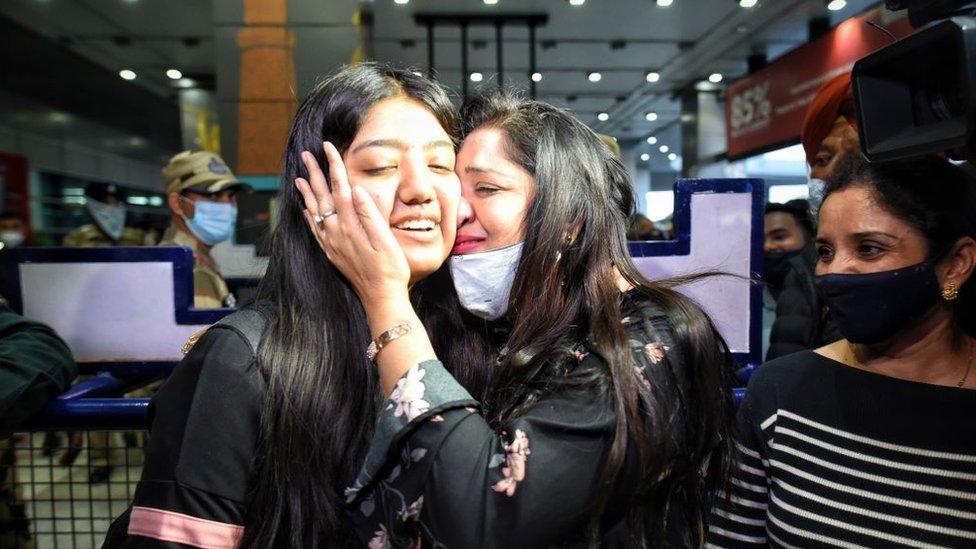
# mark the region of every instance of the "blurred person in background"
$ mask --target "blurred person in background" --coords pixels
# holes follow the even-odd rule
[[[719,494],[711,523],[709,547],[912,546],[971,547],[976,539],[976,371],[976,288],[972,277],[976,260],[976,181],[948,162],[931,157],[897,163],[872,165],[853,155],[836,166],[818,216],[816,281],[844,339],[823,347],[786,356],[763,365],[752,378],[739,412],[740,459],[730,494]]]
[[[826,83],[817,92],[807,109],[801,129],[801,141],[810,170],[809,179],[809,201],[812,215],[816,218],[816,210],[822,201],[824,181],[828,179],[837,165],[850,154],[860,155],[860,148],[856,113],[851,82],[851,72],[844,72]]]
[[[0,213],[0,250],[5,249],[14,248],[26,244],[29,232],[27,224],[23,215],[19,213],[10,211]]]
[[[814,268],[816,261],[816,253],[813,242],[816,231],[810,215],[807,201],[800,199],[781,204],[771,203],[766,206],[764,221],[764,277],[767,292],[764,298],[764,329],[769,326],[768,349],[764,351],[766,360],[807,349],[816,348],[839,338],[814,284]],[[775,311],[772,319],[766,317],[769,311]]]
[[[665,236],[650,219],[640,213],[636,213],[631,217],[629,227],[627,233],[627,240],[632,241],[663,240]]]
[[[174,156],[162,170],[167,186],[167,204],[172,216],[171,224],[160,241],[159,246],[180,246],[192,249],[194,258],[194,307],[199,308],[235,307],[236,302],[210,253],[213,246],[231,238],[236,227],[237,213],[237,194],[242,191],[250,191],[250,186],[238,180],[219,156],[207,151],[184,151]]]
[[[27,319],[11,310],[5,300],[0,296],[0,547],[33,548],[34,544],[29,531],[29,520],[25,511],[16,465],[17,449],[11,435],[20,428],[26,420],[39,411],[48,402],[67,389],[77,374],[77,368],[69,348],[51,328]]]
[[[85,207],[88,212],[92,222],[73,230],[64,238],[63,245],[67,247],[92,247],[143,246],[144,234],[138,229],[126,226],[125,192],[117,185],[102,183],[90,183],[85,188]],[[125,447],[121,436],[118,432],[93,431],[88,434],[89,458],[89,481],[94,484],[105,482],[111,474],[114,467],[120,464],[122,458],[120,450]],[[83,433],[73,432],[69,434],[68,448],[59,460],[62,465],[71,466],[81,453],[83,444]],[[55,433],[45,439],[45,452],[52,453],[60,446],[60,441]]]
[[[143,242],[143,233],[137,229],[125,225],[126,217],[125,192],[115,184],[91,183],[85,187],[85,207],[92,222],[77,228],[69,233],[63,240],[63,246],[70,247],[142,246]]]

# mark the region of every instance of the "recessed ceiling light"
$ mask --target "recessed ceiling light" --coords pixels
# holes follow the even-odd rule
[[[584,4],[586,0],[569,0],[569,4],[573,6],[580,6]]]
[[[173,80],[178,80],[182,78],[182,72],[177,69],[170,69],[165,72],[167,77]]]
[[[657,72],[651,71],[646,73],[646,77],[645,77],[647,82],[652,83],[656,82],[660,80],[660,74]]]
[[[846,0],[829,0],[827,4],[827,9],[831,11],[838,11],[846,7],[847,3]]]
[[[607,121],[609,118],[609,114],[605,112],[602,112],[597,115],[598,120],[603,121]]]
[[[598,72],[590,72],[587,76],[588,80],[593,83],[598,82],[602,79],[602,74]]]
[[[472,72],[470,75],[470,80],[473,82],[481,82],[483,79],[483,74],[479,72]]]
[[[751,8],[757,5],[758,1],[759,0],[739,0],[739,3],[740,7],[747,8]]]
[[[542,74],[539,72],[533,72],[531,76],[531,80],[534,82],[540,82],[542,79]]]
[[[657,139],[655,136],[651,136],[647,138],[646,141],[648,144],[652,145],[656,144],[658,140]]]
[[[394,3],[399,5],[403,5],[408,3],[410,1],[408,0],[394,0]]]
[[[723,79],[723,75],[719,73],[712,73],[708,78],[709,81],[713,83],[718,83],[722,81]]]
[[[651,111],[652,112],[647,112],[645,115],[645,119],[648,121],[652,122],[657,120],[659,115],[655,112]]]
[[[182,78],[176,82],[177,87],[186,89],[191,88],[196,84],[192,79],[186,78]]]
[[[134,71],[128,69],[124,69],[119,71],[119,76],[125,80],[132,80],[136,79],[137,75]]]
[[[489,5],[494,5],[498,3],[498,0],[483,0],[484,4]]]
[[[662,153],[668,153],[669,151],[669,147],[666,145],[662,145],[659,147],[659,151]]]
[[[663,7],[668,7],[672,5],[673,4],[673,0],[657,0],[656,2],[658,6]]]
[[[675,153],[671,152],[673,153],[668,154],[668,160],[673,161],[674,161],[678,158],[676,153]]]
[[[640,155],[640,159],[645,162],[649,160],[650,159],[650,155],[648,153],[644,153]]]

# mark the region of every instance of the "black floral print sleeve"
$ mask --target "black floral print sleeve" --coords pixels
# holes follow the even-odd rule
[[[350,513],[360,539],[371,549],[398,547],[542,547],[571,545],[582,541],[596,495],[604,459],[610,447],[615,421],[613,396],[605,389],[588,386],[543,393],[527,412],[494,431],[479,413],[479,406],[436,360],[414,366],[400,381],[382,412],[366,463],[354,485],[347,491]],[[623,320],[631,336],[635,371],[641,382],[663,387],[659,394],[666,399],[676,396],[670,341],[639,311]],[[582,347],[575,353],[582,366],[602,368],[599,359]]]

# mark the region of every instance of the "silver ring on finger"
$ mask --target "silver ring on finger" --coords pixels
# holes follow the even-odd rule
[[[321,215],[317,215],[313,216],[313,220],[318,224],[324,223],[324,220],[333,215],[335,215],[338,213],[334,210],[331,210]]]

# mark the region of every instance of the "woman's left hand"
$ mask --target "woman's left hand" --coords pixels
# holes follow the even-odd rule
[[[330,193],[325,176],[314,156],[306,151],[301,154],[310,179],[297,178],[294,183],[302,195],[306,206],[305,214],[309,227],[326,256],[349,280],[366,310],[392,302],[399,304],[408,302],[409,267],[405,256],[390,228],[388,221],[380,212],[372,197],[363,189],[351,187],[341,155],[331,143],[325,141],[323,145],[333,189]]]

